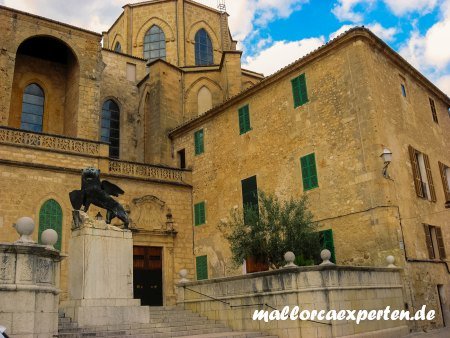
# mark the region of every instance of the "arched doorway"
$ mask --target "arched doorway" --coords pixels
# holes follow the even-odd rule
[[[72,136],[76,136],[76,122],[78,110],[79,90],[79,64],[76,56],[70,47],[62,41],[56,38],[48,36],[34,36],[22,42],[18,48],[16,57],[9,117],[9,126],[31,131]],[[26,91],[30,89],[29,85],[37,85],[46,96],[42,106],[42,118],[40,130],[27,128],[22,128],[23,116],[36,107],[24,107],[24,97],[28,98]]]

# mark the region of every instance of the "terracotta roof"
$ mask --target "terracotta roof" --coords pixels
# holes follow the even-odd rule
[[[433,91],[450,106],[450,98],[395,51],[381,39],[368,29],[363,26],[361,27],[354,27],[342,33],[311,52],[291,63],[283,67],[273,74],[265,78],[260,82],[228,99],[219,105],[194,118],[185,122],[168,132],[170,138],[184,129],[190,129],[190,127],[202,123],[209,118],[217,114],[263,87],[273,82],[278,78],[288,74],[299,66],[307,63],[320,55],[325,51],[334,47],[334,45],[342,41],[346,38],[350,38],[360,36],[370,38],[394,58],[405,68],[412,72],[420,80]]]

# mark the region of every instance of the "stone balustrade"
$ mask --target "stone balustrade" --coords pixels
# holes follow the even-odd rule
[[[130,176],[140,178],[164,181],[168,181],[180,183],[187,183],[188,176],[186,171],[176,169],[144,164],[123,161],[113,160],[109,160],[109,174],[112,174],[124,176]]]
[[[2,126],[0,129],[0,143],[23,146],[33,147],[58,151],[94,156],[100,156],[107,153],[108,145],[100,142],[79,139],[62,136],[31,132]],[[106,149],[106,152],[102,151],[102,148]]]

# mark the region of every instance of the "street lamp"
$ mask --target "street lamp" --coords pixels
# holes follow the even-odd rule
[[[99,211],[95,217],[96,220],[99,221],[103,220],[103,219],[102,215]]]
[[[388,148],[384,148],[384,149],[381,155],[379,156],[383,159],[384,165],[382,172],[384,178],[389,179],[390,179],[390,177],[387,171],[388,167],[392,160],[392,153]]]

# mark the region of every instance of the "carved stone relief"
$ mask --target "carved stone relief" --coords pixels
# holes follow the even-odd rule
[[[151,195],[147,195],[142,197],[133,199],[130,205],[130,215],[131,221],[134,227],[139,229],[150,230],[165,230],[166,224],[166,216],[168,209],[165,202],[161,200],[155,196]]]
[[[38,283],[50,283],[50,285],[53,281],[53,266],[52,261],[48,259],[44,259],[40,258],[37,262],[36,281]]]
[[[15,264],[14,259],[14,255],[4,253],[0,255],[0,284],[13,283],[14,281]]]

